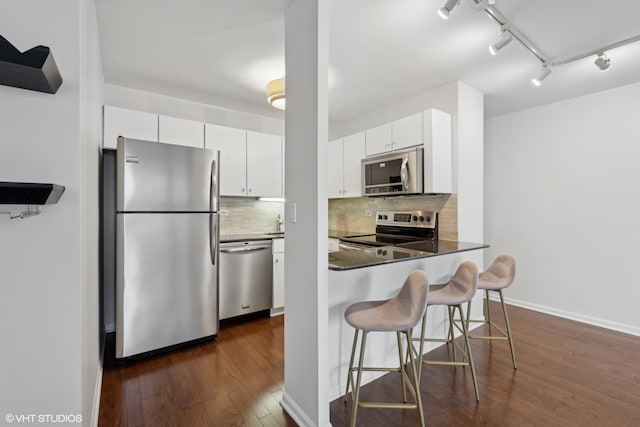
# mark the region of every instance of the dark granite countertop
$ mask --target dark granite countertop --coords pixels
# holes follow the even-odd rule
[[[437,256],[467,251],[488,248],[488,244],[456,241],[437,240],[437,244],[434,252],[426,252],[394,246],[371,247],[347,249],[341,248],[340,251],[329,253],[329,269],[334,270],[341,271],[384,264]]]
[[[251,233],[229,234],[220,234],[220,243],[225,243],[241,241],[247,241],[268,240],[282,238],[284,237],[284,233],[269,232],[265,233]]]

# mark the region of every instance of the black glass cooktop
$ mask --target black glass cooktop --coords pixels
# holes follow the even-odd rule
[[[382,234],[370,234],[372,235],[367,235],[343,238],[341,240],[354,243],[357,243],[374,246],[381,246],[398,245],[415,242],[419,242],[424,239],[405,236],[401,236]]]

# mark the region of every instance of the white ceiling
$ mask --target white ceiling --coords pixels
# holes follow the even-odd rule
[[[485,93],[485,114],[490,117],[640,81],[640,41],[608,52],[613,66],[606,72],[598,72],[591,57],[555,68],[541,87],[534,87],[529,81],[540,69],[540,61],[515,40],[494,57],[488,53],[488,46],[498,40],[500,34],[498,24],[470,5],[473,0],[462,0],[445,22],[436,13],[445,0],[330,0],[330,119],[332,124],[338,124],[452,81],[460,80]],[[291,0],[97,0],[98,20],[106,82],[237,110],[283,118],[283,113],[266,104],[265,88],[267,81],[284,75],[284,10]],[[574,56],[640,34],[640,0],[497,0],[495,7],[516,26],[552,61]]]

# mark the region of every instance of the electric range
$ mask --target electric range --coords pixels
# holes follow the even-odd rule
[[[369,246],[392,246],[426,252],[437,252],[437,213],[429,211],[378,211],[376,215],[376,230],[375,234],[352,236],[339,239],[346,242]]]

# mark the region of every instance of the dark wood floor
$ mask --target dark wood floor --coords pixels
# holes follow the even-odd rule
[[[508,307],[515,340],[518,369],[513,369],[506,342],[489,342],[476,340],[472,342],[479,383],[480,403],[476,404],[468,368],[435,366],[425,366],[421,385],[427,426],[633,426],[640,425],[640,338],[587,325],[515,307]],[[283,379],[283,318],[260,319],[223,328],[218,340],[121,366],[116,365],[112,359],[105,361],[99,421],[99,426],[296,426],[279,405]],[[419,426],[415,410],[359,409],[358,426]],[[391,400],[399,396],[400,384],[398,374],[390,374],[362,388],[362,398]],[[330,404],[331,422],[334,427],[347,426],[352,406],[339,399]],[[500,307],[492,303],[497,314]]]
[[[107,344],[105,360],[98,426],[173,426],[180,427],[213,426],[252,426],[261,427],[296,426],[295,422],[285,413],[280,404],[284,374],[283,358],[284,344],[283,316],[271,318],[262,318],[221,328],[217,340],[137,361],[130,362],[122,366],[115,364],[113,357],[113,346]]]

